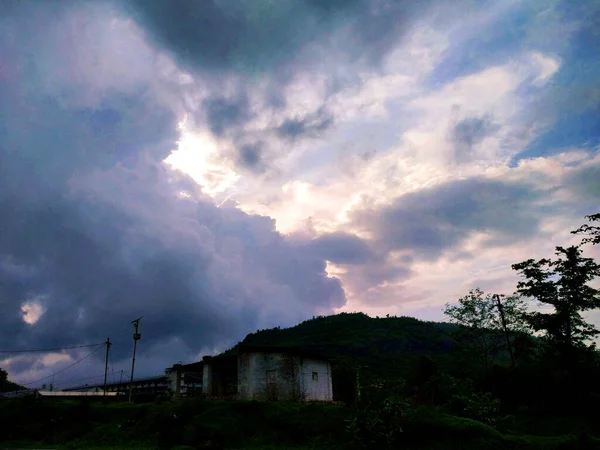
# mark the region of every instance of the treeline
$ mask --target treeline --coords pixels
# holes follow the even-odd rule
[[[4,392],[8,392],[25,389],[24,387],[17,384],[9,380],[8,379],[8,373],[4,370],[0,368],[0,393]]]
[[[399,378],[383,386],[369,387],[369,392],[357,401],[356,424],[356,442],[368,448],[375,439],[379,448],[395,448],[403,439],[401,423],[415,408],[428,407],[456,416],[474,419],[510,436],[527,434],[578,436],[567,448],[600,448],[597,424],[600,414],[597,407],[600,396],[600,355],[594,341],[600,331],[583,317],[585,313],[600,308],[600,291],[593,286],[594,280],[600,276],[600,266],[594,259],[584,256],[584,247],[600,244],[600,213],[587,217],[589,222],[571,233],[584,236],[580,244],[568,247],[555,247],[555,256],[538,260],[530,259],[511,265],[521,277],[512,295],[487,294],[476,287],[455,303],[447,303],[443,311],[456,327],[452,336],[462,357],[457,360],[471,362],[461,367],[440,365],[435,359],[422,355],[412,366],[412,376]],[[488,444],[481,442],[480,447],[485,448]],[[375,417],[377,425],[372,426]]]
[[[584,319],[582,314],[600,308],[600,291],[590,285],[600,274],[600,265],[593,259],[583,255],[583,246],[600,244],[600,228],[592,224],[600,219],[600,213],[588,217],[592,225],[586,224],[571,233],[585,235],[581,243],[567,248],[555,247],[555,258],[531,259],[511,265],[521,278],[511,296],[486,294],[477,288],[454,304],[447,304],[443,312],[458,327],[454,335],[458,343],[479,359],[481,371],[472,375],[480,381],[483,388],[496,392],[505,404],[539,409],[544,411],[577,408],[581,411],[592,408],[600,393],[594,380],[599,376],[600,359],[594,339],[600,332],[595,326]],[[499,364],[497,356],[498,352],[510,354],[510,366]],[[494,370],[500,379],[494,381]]]

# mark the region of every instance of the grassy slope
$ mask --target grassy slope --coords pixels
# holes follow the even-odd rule
[[[351,416],[350,408],[324,404],[270,403],[252,402],[213,402],[193,400],[134,405],[120,404],[82,403],[78,401],[45,401],[26,403],[14,401],[0,403],[0,416],[3,432],[0,438],[0,448],[26,444],[31,448],[86,448],[107,449],[200,448],[306,449],[342,448],[347,439],[345,432],[345,419]],[[583,444],[578,436],[571,435],[552,437],[507,436],[477,421],[452,416],[429,409],[421,409],[410,415],[405,422],[405,440],[403,449],[532,449],[564,450],[580,448],[600,448],[599,442],[592,439]]]

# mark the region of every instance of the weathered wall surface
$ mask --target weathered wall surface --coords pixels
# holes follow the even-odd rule
[[[309,401],[332,401],[333,397],[332,393],[331,368],[329,362],[307,358],[303,358],[300,365],[299,384],[303,399]]]
[[[174,393],[176,388],[176,371],[174,370],[167,370],[166,369],[165,374],[167,378],[167,382],[168,390],[172,393]]]
[[[300,371],[300,358],[280,353],[262,353],[256,352],[241,354],[238,359],[238,398],[252,400],[292,400],[301,398],[300,386],[298,382],[298,375]]]
[[[203,367],[202,382],[202,393],[208,395],[212,395],[212,365],[209,363],[205,363]]]
[[[250,400],[309,400],[332,401],[331,368],[329,362],[278,353],[266,353],[254,352],[241,354],[238,359],[238,398]]]

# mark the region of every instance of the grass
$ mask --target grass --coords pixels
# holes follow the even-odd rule
[[[327,404],[269,403],[228,401],[224,402],[195,400],[141,404],[98,403],[41,399],[43,400],[26,402],[20,400],[0,403],[0,422],[7,425],[0,438],[0,448],[19,441],[22,446],[44,448],[172,448],[178,446],[234,448],[240,447],[272,445],[284,448],[311,445],[317,436],[321,442],[331,443],[343,439],[344,421],[350,411],[346,408]]]
[[[315,404],[191,400],[142,404],[96,403],[74,400],[43,399],[35,402],[13,401],[0,403],[0,421],[3,431],[0,437],[0,448],[77,449],[115,450],[186,449],[212,448],[268,450],[316,450],[348,448],[349,437],[345,429],[346,419],[351,417],[352,409],[337,405]],[[415,410],[407,415],[401,440],[401,449],[450,450],[457,449],[497,450],[557,450],[600,449],[600,439],[575,433],[553,436],[539,436],[503,434],[494,428],[474,420],[458,417],[430,408]]]

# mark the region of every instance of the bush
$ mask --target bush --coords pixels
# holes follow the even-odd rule
[[[401,393],[404,389],[404,380],[397,382],[387,386],[381,383],[377,384],[376,389],[367,390],[355,406],[353,416],[346,421],[346,430],[349,436],[350,445],[357,448],[396,448],[402,437],[404,416],[409,408],[409,403]]]
[[[449,405],[451,411],[460,416],[477,420],[491,426],[495,426],[501,419],[500,412],[500,401],[492,397],[490,393],[485,393],[471,392],[466,394],[458,394],[453,396]]]

